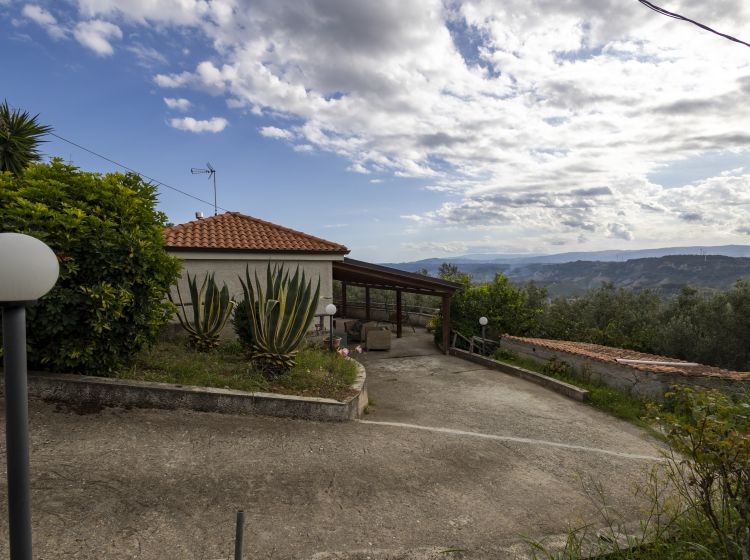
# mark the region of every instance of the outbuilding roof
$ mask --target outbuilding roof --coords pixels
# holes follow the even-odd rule
[[[236,212],[227,212],[218,215],[168,227],[163,232],[167,249],[175,250],[212,250],[262,252],[300,252],[348,254],[349,250],[346,246],[253,217]]]
[[[750,374],[686,361],[677,359],[630,350],[588,343],[503,335],[502,339],[521,343],[560,352],[565,352],[603,362],[613,363],[638,370],[659,373],[666,373],[688,377],[711,377],[737,380],[750,381]]]

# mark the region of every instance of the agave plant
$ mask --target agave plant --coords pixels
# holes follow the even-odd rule
[[[287,371],[294,366],[297,350],[301,343],[314,316],[320,292],[320,279],[313,292],[312,281],[307,279],[304,272],[300,273],[299,266],[292,277],[284,269],[283,265],[271,267],[270,262],[267,266],[265,288],[264,290],[256,272],[252,283],[248,268],[246,268],[245,281],[241,281],[245,296],[244,300],[253,333],[252,359],[266,372],[273,375]]]
[[[178,283],[176,287],[179,302],[177,315],[181,325],[189,334],[190,345],[198,351],[206,352],[217,346],[219,337],[230,316],[235,303],[230,299],[228,289],[225,283],[219,290],[214,278],[214,274],[207,272],[200,287],[197,286],[197,275],[193,277],[187,274],[190,297],[192,308],[192,321],[190,318],[183,300]],[[177,305],[170,292],[169,297],[171,302]]]

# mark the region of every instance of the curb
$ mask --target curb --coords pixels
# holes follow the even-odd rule
[[[269,393],[250,393],[238,390],[203,387],[78,375],[37,372],[28,372],[29,395],[46,401],[85,405],[165,409],[170,410],[180,409],[231,414],[247,414],[297,418],[320,421],[348,421],[362,417],[368,402],[365,367],[354,359],[358,369],[358,377],[351,387],[356,391],[355,395],[343,401],[325,398],[307,397]]]
[[[453,356],[461,358],[484,366],[505,373],[536,383],[570,398],[582,402],[586,402],[589,397],[589,391],[544,375],[526,369],[511,365],[466,351],[454,348],[451,348],[450,352]]]

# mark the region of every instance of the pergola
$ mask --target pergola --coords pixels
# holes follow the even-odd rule
[[[387,267],[347,258],[342,261],[336,261],[332,263],[333,271],[332,275],[334,280],[340,281],[342,285],[342,312],[347,308],[347,286],[354,286],[365,287],[365,308],[366,318],[370,319],[370,288],[396,291],[396,336],[400,338],[402,334],[402,292],[441,297],[442,303],[442,313],[443,321],[442,336],[443,349],[447,353],[449,346],[449,336],[451,327],[450,306],[451,297],[456,290],[463,288],[462,284]]]

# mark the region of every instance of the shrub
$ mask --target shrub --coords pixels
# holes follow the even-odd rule
[[[165,252],[162,233],[167,216],[155,210],[156,187],[145,182],[138,175],[116,173],[104,175],[84,172],[55,158],[50,164],[32,164],[20,178],[6,172],[0,175],[0,221],[5,231],[24,233],[41,239],[53,249],[60,263],[60,277],[54,289],[28,310],[29,363],[33,368],[69,372],[108,374],[126,362],[145,345],[155,340],[158,331],[175,311],[165,295],[179,273],[179,262]]]
[[[242,346],[247,353],[252,353],[254,341],[254,330],[250,318],[248,308],[248,304],[246,299],[242,299],[235,307],[233,315],[231,320],[233,328]]]

